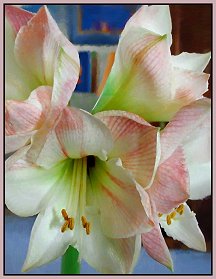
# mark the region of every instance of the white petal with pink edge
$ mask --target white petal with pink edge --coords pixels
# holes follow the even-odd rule
[[[118,160],[112,159],[105,162],[96,159],[94,168],[89,168],[89,173],[91,186],[97,198],[97,201],[101,215],[100,215],[103,232],[109,237],[116,238],[125,238],[130,237],[138,233],[149,231],[152,227],[153,223],[149,218],[142,204],[141,198],[137,189],[136,188],[136,183],[128,172],[120,165]]]

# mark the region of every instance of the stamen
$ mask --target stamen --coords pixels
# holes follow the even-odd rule
[[[176,215],[176,211],[174,211],[170,214],[170,218],[173,219]]]
[[[74,223],[74,218],[69,218],[68,222],[68,226],[70,230],[73,230],[75,222]]]
[[[179,206],[176,210],[181,216],[184,212],[184,204],[183,204],[179,205]]]
[[[62,209],[61,212],[64,219],[64,220],[68,220],[68,215],[65,209]]]
[[[89,235],[90,233],[90,227],[91,229],[89,221],[86,225],[86,234]]]
[[[86,217],[82,216],[81,219],[83,227],[84,228],[86,228],[87,222],[87,221]]]
[[[61,228],[61,232],[64,233],[68,227],[68,221],[65,221],[65,222]]]
[[[167,215],[166,220],[168,225],[172,224],[171,223],[171,219],[170,215]]]
[[[162,213],[158,213],[158,217],[161,217],[163,214]]]

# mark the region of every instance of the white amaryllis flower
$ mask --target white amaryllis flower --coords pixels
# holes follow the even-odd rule
[[[139,115],[149,122],[162,121],[169,121],[180,108],[200,98],[207,91],[209,75],[203,72],[210,59],[210,53],[203,54],[189,53],[182,53],[176,56],[172,56],[170,52],[170,47],[172,42],[171,29],[171,20],[169,6],[165,5],[154,5],[148,6],[144,5],[133,15],[127,23],[121,35],[115,56],[115,60],[101,96],[93,109],[93,114],[102,110],[119,109],[132,112]]]
[[[210,141],[211,107],[211,103],[209,99],[203,98],[181,109],[161,132],[161,160],[153,183],[147,191],[150,197],[153,209],[155,220],[155,228],[149,232],[142,235],[142,243],[148,254],[161,263],[172,269],[172,261],[166,244],[161,233],[159,225],[163,228],[168,235],[182,242],[189,247],[201,251],[206,251],[206,246],[204,237],[198,225],[195,215],[185,202],[188,198],[193,200],[205,198],[211,194],[211,145]]]
[[[6,101],[5,111],[6,119],[6,128],[5,132],[6,136],[6,153],[12,152],[29,143],[30,138],[46,121],[46,126],[50,126],[60,112],[68,103],[78,80],[79,72],[79,58],[77,50],[73,45],[62,33],[46,7],[42,7],[36,15],[11,5],[5,5],[5,12],[6,16],[5,21],[5,57],[6,87],[5,93]],[[19,111],[21,115],[19,118],[15,118]]]
[[[35,163],[29,162],[26,157],[29,146],[24,147],[11,156],[6,162],[6,204],[11,211],[20,216],[30,216],[38,214],[32,230],[28,253],[22,270],[27,270],[44,264],[64,254],[69,245],[76,247],[80,254],[80,258],[84,258],[90,265],[100,272],[107,273],[127,273],[131,272],[136,261],[141,247],[141,233],[150,231],[153,226],[150,203],[148,195],[139,184],[150,186],[155,174],[160,156],[159,133],[157,128],[153,127],[148,123],[134,114],[120,111],[112,111],[100,113],[95,117],[85,111],[67,107],[63,111],[54,129],[50,130],[42,149]]]

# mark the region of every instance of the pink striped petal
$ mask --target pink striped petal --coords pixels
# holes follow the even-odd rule
[[[177,147],[183,143],[183,141],[190,137],[193,137],[193,131],[202,127],[202,126],[205,121],[209,121],[209,116],[211,107],[210,100],[206,98],[201,98],[203,99],[198,100],[190,105],[183,107],[174,117],[161,133],[161,150],[162,154],[161,159],[161,163],[165,161],[169,157],[170,157]]]
[[[76,84],[75,80],[78,80],[79,70],[79,59],[77,50],[61,32],[56,23],[45,6],[38,11],[38,13],[30,20],[28,25],[22,27],[17,35],[15,43],[15,56],[19,64],[23,69],[23,70],[36,78],[39,84],[50,85],[55,85],[56,82],[61,84],[66,92],[62,97],[65,104],[65,97],[66,99],[66,105],[74,89]],[[69,69],[67,63],[71,64]],[[64,61],[68,58],[68,63]],[[57,92],[60,88],[56,88]],[[67,80],[67,85],[64,84]],[[64,80],[58,80],[62,78]],[[60,63],[62,64],[60,68]]]
[[[151,229],[153,224],[151,219],[149,219],[148,215],[145,211],[138,191],[136,188],[136,183],[128,172],[123,168],[118,160],[114,159],[104,162],[98,159],[95,159],[95,166],[89,169],[90,183],[98,204],[100,212],[101,224],[103,231],[108,237],[115,238],[125,238],[130,237],[138,233],[146,232]]]
[[[142,235],[142,243],[144,248],[150,257],[151,257],[160,263],[164,265],[173,271],[173,264],[172,259],[170,253],[163,236],[161,232],[161,230],[158,224],[155,224],[155,226],[150,232],[144,233]]]
[[[50,106],[50,103],[52,88],[44,86],[41,86],[32,92],[28,100],[24,101],[15,101],[11,100],[6,102],[5,121],[6,148],[6,152],[12,152],[16,150],[27,143],[30,138],[34,133],[42,124],[46,117]]]
[[[115,158],[120,157],[122,161],[123,167],[131,171],[136,181],[144,187],[150,186],[154,178],[155,173],[157,168],[160,155],[158,132],[157,128],[152,126],[141,118],[134,114],[121,111],[108,111],[106,112],[102,112],[95,115],[98,118],[108,127],[112,135],[114,143],[114,146],[112,150],[109,154],[110,157]]]
[[[142,28],[131,28],[120,41],[116,52],[114,64],[104,89],[98,101],[93,109],[93,113],[105,110],[119,109],[135,113],[149,121],[160,121],[161,117],[165,117],[166,107],[167,100],[172,99],[174,92],[172,88],[172,81],[171,77],[172,71],[171,56],[168,44],[165,36],[156,35]],[[162,102],[165,106],[160,106]]]
[[[87,112],[71,107],[67,107],[62,112],[59,118],[55,123],[50,115],[43,126],[33,138],[33,143],[28,153],[28,159],[38,164],[48,168],[58,162],[67,157],[74,158],[81,158],[90,155],[94,155],[98,157],[102,160],[107,160],[107,154],[113,146],[112,137],[109,131],[102,122]]]
[[[178,148],[166,161],[159,165],[154,181],[148,192],[156,207],[157,212],[164,213],[168,213],[174,208],[189,198],[189,184],[188,173],[182,149]]]
[[[33,13],[27,11],[11,5],[5,5],[5,14],[12,27],[15,34],[17,34],[22,26],[27,25],[27,24],[29,21],[34,15]]]
[[[102,122],[90,114],[84,111],[75,108],[71,108],[67,107],[62,113],[61,119],[56,126],[55,131],[58,139],[65,152],[69,157],[74,158],[79,158],[84,157],[88,155],[93,155],[97,156],[102,160],[106,160],[108,153],[112,147],[112,138],[110,132]]]

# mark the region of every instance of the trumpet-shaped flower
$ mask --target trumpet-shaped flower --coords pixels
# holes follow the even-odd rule
[[[45,121],[44,116],[49,119],[48,123],[55,120],[59,113],[67,104],[76,85],[79,74],[79,59],[77,50],[61,32],[46,7],[42,7],[37,14],[33,14],[18,8],[7,4],[5,8],[6,14],[5,25],[6,43],[5,47],[6,51],[5,63],[6,77],[6,127],[6,153],[15,151],[27,143],[32,135],[36,132]],[[28,114],[30,119],[26,117],[23,123],[23,113]],[[47,106],[49,102],[50,112]],[[21,112],[20,116],[17,111]],[[17,120],[14,115],[18,116]]]
[[[164,129],[161,133],[161,150],[162,152],[161,159],[153,185],[147,191],[151,199],[155,220],[155,228],[149,232],[142,235],[142,239],[143,245],[149,254],[155,259],[172,269],[172,261],[167,247],[160,230],[159,223],[168,235],[182,242],[189,247],[201,251],[205,251],[206,247],[204,237],[198,225],[195,215],[185,202],[188,198],[193,200],[204,198],[211,194],[210,171],[210,100],[203,98],[181,109]]]
[[[120,111],[112,111],[100,113],[95,117],[84,111],[67,107],[62,112],[55,127],[49,133],[37,160],[37,164],[29,162],[26,155],[30,146],[26,146],[19,150],[7,160],[6,169],[6,204],[10,210],[20,216],[38,215],[32,230],[28,253],[23,269],[25,270],[42,265],[64,254],[68,246],[72,245],[78,249],[80,256],[99,271],[107,273],[129,273],[135,264],[141,245],[141,233],[151,230],[153,223],[149,196],[138,183],[149,187],[153,181],[160,155],[159,130],[134,114]]]
[[[165,5],[161,6],[156,5],[148,6],[144,5],[129,19],[121,35],[117,49],[113,66],[103,91],[98,101],[93,109],[93,113],[105,110],[119,109],[132,112],[139,115],[149,122],[162,121],[169,121],[181,107],[185,106],[198,99],[207,91],[209,74],[202,73],[208,63],[210,58],[210,54],[181,53],[180,55],[172,56],[170,52],[170,46],[172,42],[171,29],[171,21],[169,7]]]

